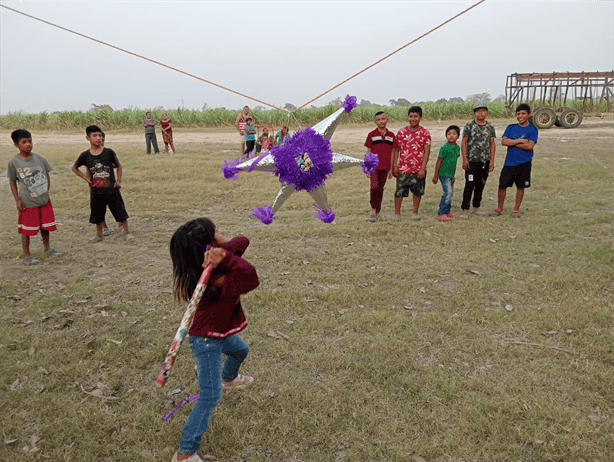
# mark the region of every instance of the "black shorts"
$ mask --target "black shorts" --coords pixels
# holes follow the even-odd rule
[[[110,211],[117,222],[120,223],[127,220],[129,217],[126,211],[124,202],[121,195],[120,191],[116,190],[114,193],[108,194],[91,194],[90,201],[91,214],[90,217],[90,223],[99,224],[105,221],[106,207],[108,206]]]
[[[418,179],[418,173],[398,173],[396,180],[396,190],[394,196],[397,197],[408,197],[410,190],[413,195],[419,196],[423,196],[425,191],[426,178]]]
[[[527,162],[514,166],[504,166],[500,172],[499,189],[505,189],[515,184],[518,189],[530,188],[531,184],[531,174],[532,162]]]

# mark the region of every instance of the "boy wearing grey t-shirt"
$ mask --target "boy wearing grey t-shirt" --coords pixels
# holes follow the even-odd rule
[[[49,188],[50,182],[49,173],[51,167],[45,158],[32,152],[33,145],[31,133],[21,128],[12,132],[11,137],[14,143],[15,147],[19,149],[19,154],[10,159],[8,164],[7,175],[18,212],[18,231],[21,235],[24,261],[25,265],[34,265],[39,263],[38,259],[29,253],[30,236],[35,236],[40,230],[45,253],[58,257],[62,253],[50,247],[49,240],[50,232],[57,229],[53,208],[49,196]]]

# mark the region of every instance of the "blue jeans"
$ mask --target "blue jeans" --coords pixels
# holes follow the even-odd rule
[[[437,214],[441,215],[450,213],[451,209],[451,204],[453,196],[454,187],[454,183],[455,179],[450,177],[441,177],[440,175],[439,179],[443,189],[443,193]]]
[[[147,133],[145,134],[147,150],[147,154],[151,154],[151,145],[153,142],[154,152],[159,154],[159,150],[157,142],[157,138],[155,133]]]
[[[199,396],[184,426],[178,452],[190,455],[196,452],[199,448],[202,437],[207,428],[212,412],[222,396],[222,381],[233,381],[238,375],[238,370],[248,353],[249,349],[247,344],[236,334],[223,339],[219,339],[204,337],[189,337],[190,346],[197,361],[199,392]],[[223,369],[220,369],[222,354],[227,355]]]

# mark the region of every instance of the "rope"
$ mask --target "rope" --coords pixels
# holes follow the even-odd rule
[[[449,19],[422,35],[372,64],[348,78],[299,107],[298,107],[290,112],[295,112],[320,98],[335,89],[346,83],[350,80],[356,77],[393,55],[428,35],[448,23],[484,2],[485,0],[480,0],[480,1]]]
[[[202,78],[184,71],[135,53],[110,44],[61,26],[14,9],[0,3],[2,7],[22,15],[41,22],[66,31],[85,38],[137,57],[156,64],[196,79],[233,93],[281,111],[288,112],[287,110],[278,107],[255,98]]]
[[[430,34],[436,30],[484,2],[485,0],[481,0],[422,35],[365,68],[302,105],[291,111],[286,110],[218,84],[181,70],[130,51],[121,48],[91,37],[30,15],[14,9],[0,3],[2,7],[22,15],[85,38],[118,50],[172,70],[241,96],[281,111],[288,113],[288,118],[292,114],[344,84],[400,51]]]

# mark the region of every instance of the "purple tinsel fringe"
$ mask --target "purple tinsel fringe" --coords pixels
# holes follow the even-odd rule
[[[315,204],[315,206],[317,210],[318,211],[312,215],[325,223],[331,223],[335,220],[335,215],[332,211],[332,207],[329,207],[329,211],[327,212],[320,207],[319,205]]]
[[[225,160],[225,165],[221,166],[221,170],[226,180],[227,179],[236,179],[238,178],[237,174],[241,172],[243,169],[235,167],[241,162],[241,159],[236,159],[234,160]]]
[[[276,169],[275,174],[281,182],[293,184],[297,191],[302,190],[311,191],[324,183],[328,175],[333,172],[332,161],[333,155],[329,140],[325,139],[310,127],[307,127],[303,130],[298,131],[282,145],[273,146],[270,151],[274,159]],[[306,152],[314,165],[308,170],[303,172],[297,164],[297,159]]]
[[[350,111],[357,106],[357,98],[348,94],[345,99],[342,105],[346,113],[352,112]]]
[[[193,401],[197,399],[198,399],[199,395],[197,394],[184,399],[179,404],[174,410],[170,412],[162,419],[164,423],[165,422],[168,421],[173,414],[177,411],[187,402]]]
[[[379,164],[379,160],[378,155],[372,152],[368,152],[365,156],[365,158],[364,162],[361,167],[362,167],[362,169],[365,174],[369,174],[373,172]]]
[[[262,223],[266,225],[270,224],[273,220],[274,216],[271,205],[267,205],[266,207],[254,207],[251,211],[252,216],[258,218]]]
[[[248,169],[248,173],[254,170],[260,161],[270,153],[268,151],[264,151],[260,156],[258,156]]]

